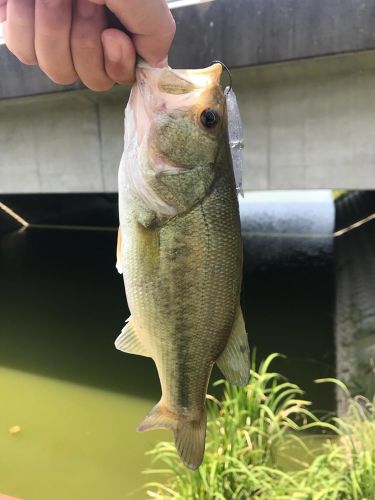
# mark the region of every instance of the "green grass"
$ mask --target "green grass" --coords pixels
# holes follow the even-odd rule
[[[375,499],[375,411],[373,403],[361,397],[351,399],[345,386],[340,382],[333,379],[316,381],[337,383],[348,395],[348,413],[345,419],[333,417],[325,419],[319,418],[309,409],[311,403],[303,399],[303,391],[281,375],[270,370],[271,363],[279,355],[273,354],[263,361],[256,371],[254,361],[250,382],[245,388],[238,388],[224,381],[217,382],[224,385],[223,397],[220,401],[208,395],[208,406],[209,416],[205,460],[197,471],[191,472],[182,465],[172,443],[161,442],[150,453],[154,469],[146,470],[145,474],[156,474],[159,480],[146,484],[148,497],[160,499],[200,500],[213,499],[222,500],[251,498],[273,500],[371,500]],[[320,434],[320,440],[314,440],[312,435]]]

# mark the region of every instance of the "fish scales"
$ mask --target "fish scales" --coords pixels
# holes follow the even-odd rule
[[[123,270],[126,292],[131,318],[116,343],[120,350],[150,356],[156,364],[162,390],[161,400],[139,426],[140,431],[166,427],[174,431],[177,448],[185,464],[193,469],[198,467],[203,458],[206,423],[205,398],[212,366],[216,361],[226,377],[237,383],[245,383],[249,373],[248,344],[239,305],[242,269],[242,246],[237,195],[233,172],[228,155],[224,98],[218,83],[221,69],[216,65],[197,74],[207,76],[203,86],[195,86],[194,73],[150,69],[143,63],[137,74],[139,86],[133,89],[126,117],[126,127],[134,127],[133,134],[126,130],[124,154],[119,173],[120,215],[119,268]],[[173,89],[172,99],[164,87],[160,93],[160,81],[168,83],[168,90]],[[218,121],[213,131],[211,125],[205,128],[208,119]],[[188,91],[182,93],[186,80],[190,85]],[[201,117],[213,111],[212,117]]]
[[[225,183],[226,179],[222,179],[221,185],[216,187],[211,195],[189,213],[154,231],[160,246],[160,265],[151,270],[149,266],[143,266],[141,258],[144,241],[142,229],[134,235],[134,243],[126,247],[126,259],[129,263],[127,295],[130,304],[135,303],[141,314],[139,330],[145,345],[153,346],[153,357],[159,370],[164,401],[172,411],[178,413],[186,406],[191,411],[202,408],[204,402],[206,385],[211,367],[225,347],[237,307],[240,283],[238,277],[242,263],[242,252],[241,241],[233,232],[235,222],[232,207],[223,205],[223,190],[230,190]],[[228,206],[238,201],[228,193]],[[202,243],[202,235],[207,239]],[[187,384],[185,377],[191,382]],[[184,405],[179,402],[186,400]],[[225,285],[233,283],[231,287]]]

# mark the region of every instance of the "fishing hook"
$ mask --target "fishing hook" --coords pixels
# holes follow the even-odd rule
[[[231,73],[227,66],[221,61],[217,60],[215,60],[211,62],[211,64],[215,64],[216,63],[221,64],[222,67],[227,71],[229,78],[229,88],[228,86],[225,95],[227,96],[232,89],[232,78]]]

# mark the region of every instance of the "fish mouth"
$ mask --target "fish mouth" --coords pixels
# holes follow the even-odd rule
[[[222,65],[219,63],[215,63],[205,68],[195,69],[173,69],[169,67],[159,68],[154,68],[144,61],[141,61],[137,67],[137,81],[146,82],[152,87],[162,93],[177,95],[185,94],[204,89],[205,90],[213,86],[220,84],[220,80],[222,73]]]
[[[222,72],[222,65],[219,63],[215,63],[205,68],[197,69],[190,69],[172,70],[178,77],[182,79],[192,83],[195,87],[200,88],[206,88],[215,85],[219,85]]]

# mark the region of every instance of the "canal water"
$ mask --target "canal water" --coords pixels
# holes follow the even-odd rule
[[[156,372],[150,360],[125,355],[115,350],[113,343],[128,315],[121,279],[114,268],[115,233],[30,229],[1,237],[0,365],[0,491],[27,500],[78,500],[121,499],[144,483],[141,470],[150,463],[144,454],[159,439],[169,437],[167,432],[137,434],[135,427],[158,399],[159,389]],[[8,430],[18,425],[21,431],[13,435]],[[145,498],[139,493],[133,498]]]
[[[110,227],[117,225],[114,218],[110,224],[92,229],[65,227],[57,228],[50,224],[0,235],[0,492],[27,500],[121,500],[126,498],[145,499],[145,491],[140,489],[147,479],[141,471],[150,466],[150,458],[144,454],[160,440],[172,437],[167,431],[138,434],[134,428],[160,397],[160,389],[155,367],[149,358],[126,355],[115,350],[113,343],[128,315],[122,280],[115,269],[116,232]],[[242,301],[251,345],[257,347],[258,359],[275,350],[286,354],[287,358],[278,362],[276,368],[304,387],[318,409],[332,409],[334,404],[332,390],[313,385],[312,379],[333,375],[333,303],[334,299],[330,228],[333,210],[326,193],[309,198],[304,195],[283,198],[280,194],[272,199],[247,197],[241,205],[245,255],[244,283]],[[213,382],[222,375],[216,369],[212,377]]]

